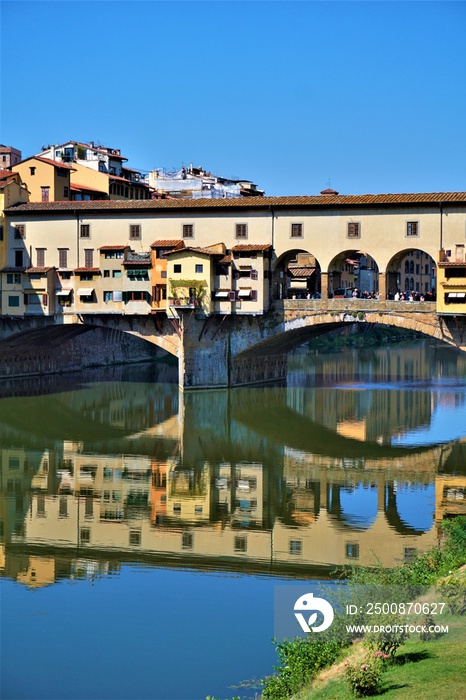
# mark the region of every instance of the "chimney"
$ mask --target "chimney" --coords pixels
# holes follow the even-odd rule
[[[335,190],[331,188],[328,188],[323,190],[319,193],[323,196],[337,196],[339,193]]]

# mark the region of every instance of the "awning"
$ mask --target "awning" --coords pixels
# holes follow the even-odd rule
[[[56,296],[63,297],[69,296],[71,294],[71,290],[61,290],[56,292]]]
[[[77,291],[78,296],[90,296],[93,294],[94,290],[94,288],[82,288]]]
[[[239,290],[238,295],[240,297],[249,297],[251,294],[251,290]]]
[[[228,298],[229,296],[229,292],[227,291],[218,291],[216,292],[215,293],[215,298]]]

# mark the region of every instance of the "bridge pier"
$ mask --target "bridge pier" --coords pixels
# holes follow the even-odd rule
[[[286,378],[287,366],[286,352],[268,352],[257,347],[264,336],[263,317],[243,316],[217,316],[206,319],[197,319],[192,311],[178,309],[180,335],[179,358],[179,387],[184,390],[220,388],[227,388],[261,383],[282,381]],[[248,349],[254,346],[254,350]]]

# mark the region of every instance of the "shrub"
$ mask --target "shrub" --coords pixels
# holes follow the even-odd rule
[[[379,652],[390,657],[394,656],[398,648],[405,642],[409,635],[405,628],[405,620],[394,616],[386,615],[388,616],[381,616],[373,620],[373,631],[366,633],[364,640],[364,645],[375,652]],[[374,627],[380,628],[375,632]]]
[[[352,691],[357,697],[363,697],[376,695],[380,692],[381,680],[384,669],[384,661],[385,657],[382,653],[378,652],[376,654],[369,657],[361,664],[352,665],[348,661],[345,665],[345,676],[348,681]]]
[[[296,638],[292,640],[286,640],[276,645],[279,664],[275,669],[276,675],[267,677],[264,681],[263,697],[269,700],[287,700],[291,695],[299,690],[315,676],[319,670],[332,664],[337,657],[342,645],[339,641],[331,640],[321,640],[312,637],[308,638]]]

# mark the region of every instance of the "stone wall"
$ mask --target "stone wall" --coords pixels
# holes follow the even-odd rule
[[[80,370],[91,367],[155,360],[161,358],[163,354],[156,346],[126,333],[100,328],[93,329],[83,326],[52,328],[48,331],[33,331],[15,336],[0,343],[0,378],[22,377]]]

